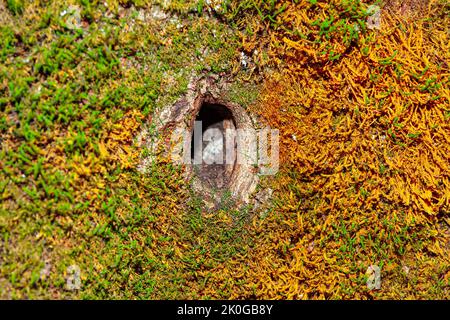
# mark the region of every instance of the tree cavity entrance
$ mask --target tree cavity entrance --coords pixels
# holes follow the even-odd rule
[[[200,180],[212,189],[221,189],[226,188],[229,184],[232,176],[236,161],[236,124],[231,110],[224,105],[212,103],[203,103],[196,117],[191,136],[191,158],[195,174]]]
[[[232,199],[238,206],[251,201],[250,196],[255,190],[259,180],[258,169],[252,161],[248,161],[248,156],[254,153],[255,144],[253,140],[256,121],[243,107],[227,99],[230,84],[226,82],[219,82],[213,76],[199,79],[193,78],[188,87],[188,92],[176,102],[157,110],[152,114],[150,126],[142,131],[137,140],[140,145],[145,146],[150,151],[148,156],[144,158],[138,168],[142,172],[146,172],[156,160],[161,150],[161,156],[168,156],[174,164],[181,165],[184,170],[183,177],[190,183],[194,192],[199,195],[208,208],[213,208],[221,204],[223,200]],[[201,126],[195,130],[196,125],[200,122]]]

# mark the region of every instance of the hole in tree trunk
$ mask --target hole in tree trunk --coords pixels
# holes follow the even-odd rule
[[[222,83],[217,83],[213,77],[191,81],[189,92],[175,103],[158,110],[152,115],[151,127],[154,134],[145,129],[138,138],[139,143],[146,146],[151,152],[148,157],[144,158],[139,166],[140,172],[145,172],[150,169],[150,164],[155,163],[161,145],[166,148],[164,155],[169,156],[174,164],[183,166],[185,180],[190,183],[194,192],[201,197],[205,205],[210,209],[220,205],[224,199],[232,199],[237,206],[251,202],[250,196],[255,191],[259,178],[259,169],[255,166],[257,154],[255,120],[239,105],[226,99],[228,84]],[[201,130],[195,130],[195,121],[202,121]]]
[[[191,156],[194,167],[194,172],[201,181],[213,189],[222,189],[227,187],[230,182],[236,159],[236,146],[235,135],[236,125],[231,111],[224,105],[217,104],[203,103],[196,117],[192,135],[191,146]]]

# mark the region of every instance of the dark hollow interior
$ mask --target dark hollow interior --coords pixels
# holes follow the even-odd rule
[[[223,164],[208,164],[202,161],[202,164],[198,164],[194,166],[194,172],[203,182],[208,184],[210,187],[219,189],[224,187],[229,183],[232,170],[229,169],[235,164],[225,164],[226,151],[225,130],[228,129],[235,129],[235,124],[232,112],[225,106],[218,104],[214,104],[204,103],[198,113],[195,121],[202,121],[202,137],[206,130],[213,128],[219,129],[222,133],[223,137]],[[194,145],[195,139],[192,131],[191,146],[191,159],[194,160],[195,150]],[[206,144],[205,141],[202,145],[202,151],[204,151]]]

